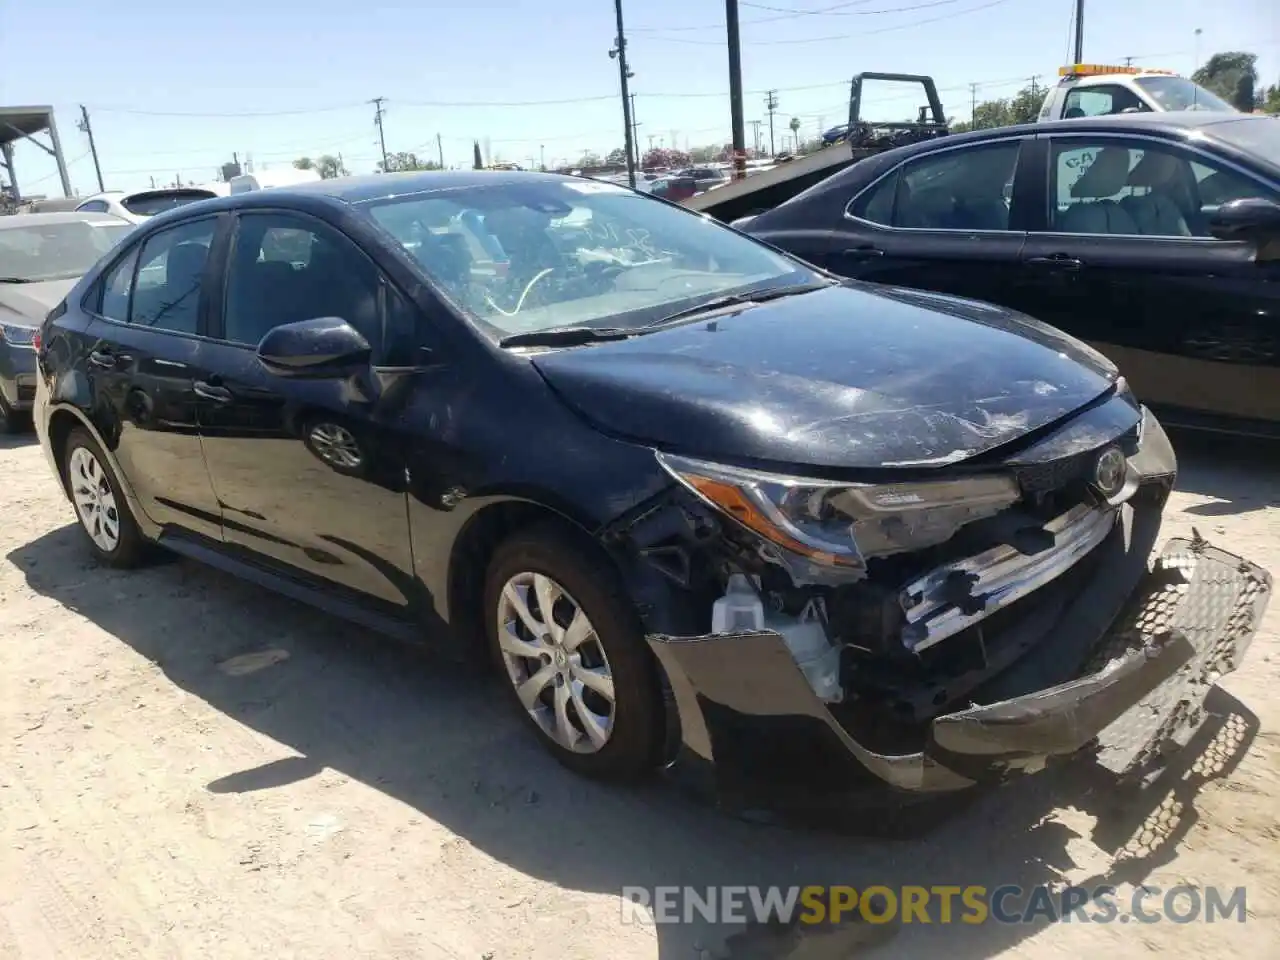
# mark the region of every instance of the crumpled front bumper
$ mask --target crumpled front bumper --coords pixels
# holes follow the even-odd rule
[[[814,694],[779,634],[769,631],[682,638],[651,635],[649,642],[668,678],[679,719],[679,747],[671,768],[727,805],[750,809],[811,805],[817,793],[883,803],[885,789],[906,799],[965,788],[1039,770],[1054,759],[1089,751],[1102,766],[1121,776],[1142,776],[1170,750],[1185,744],[1203,722],[1203,700],[1216,680],[1239,665],[1270,598],[1271,578],[1261,567],[1198,540],[1171,540],[1110,626],[1097,633],[1073,676],[1047,686],[935,718],[922,751],[904,754],[877,753],[857,741]],[[1123,532],[1128,542],[1117,558],[1147,549],[1140,527],[1129,516]],[[1083,617],[1098,597],[1086,586],[1067,617]],[[1003,682],[1024,684],[1047,659],[1029,657],[1020,680],[1000,677]],[[1110,575],[1104,562],[1092,582]],[[1061,654],[1054,636],[1043,645]]]

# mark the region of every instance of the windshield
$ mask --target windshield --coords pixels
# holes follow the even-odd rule
[[[60,223],[47,223],[0,229],[0,279],[33,282],[74,278],[83,275],[133,227],[126,223],[72,221]]]
[[[1280,118],[1272,117],[1242,117],[1242,119],[1213,124],[1208,130],[1212,135],[1236,147],[1259,156],[1275,165],[1280,166]]]
[[[1172,76],[1137,77],[1134,82],[1163,110],[1172,112],[1193,110],[1238,112],[1236,108],[1204,88],[1185,78]]]
[[[820,280],[813,271],[708,219],[607,183],[533,178],[529,180],[425,193],[365,204],[365,211],[409,252],[440,289],[495,337],[565,326],[636,327],[716,297]]]
[[[172,209],[195,202],[216,197],[212,191],[195,189],[141,194],[125,198],[122,203],[126,210],[137,216],[154,216]]]

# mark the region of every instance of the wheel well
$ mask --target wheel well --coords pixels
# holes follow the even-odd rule
[[[539,523],[555,523],[578,536],[589,537],[583,528],[550,508],[530,502],[506,502],[485,507],[467,522],[453,548],[449,573],[449,619],[455,637],[484,647],[485,635],[481,614],[486,573],[494,552],[501,543],[517,531]]]
[[[65,410],[59,410],[54,412],[50,419],[47,433],[51,451],[64,489],[67,494],[67,482],[64,453],[67,440],[71,431],[76,427],[81,425],[79,420],[76,416]]]

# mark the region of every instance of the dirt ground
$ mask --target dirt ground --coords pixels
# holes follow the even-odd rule
[[[1229,678],[1217,705],[1231,715],[1205,750],[1197,745],[1171,787],[1138,805],[1124,803],[1076,769],[1052,771],[990,794],[919,841],[872,841],[748,825],[694,805],[667,786],[615,792],[570,777],[541,752],[495,688],[250,585],[182,560],[127,575],[94,567],[34,441],[24,437],[0,440],[0,958],[26,960],[464,958],[471,960],[672,960],[676,958],[1013,957],[1280,957],[1280,600],[1275,601],[1241,670]],[[1082,884],[1248,886],[1246,923],[1122,925],[1081,924],[849,927],[826,933],[738,935],[726,928],[622,924],[619,893],[625,885],[821,883]],[[1176,437],[1184,469],[1165,535],[1198,529],[1211,540],[1280,572],[1280,454],[1244,444]]]

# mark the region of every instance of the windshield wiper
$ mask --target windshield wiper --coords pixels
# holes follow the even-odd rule
[[[509,335],[499,340],[499,346],[504,347],[527,346],[568,346],[622,339],[635,335],[637,328],[627,328],[575,326],[559,326]]]
[[[719,296],[685,309],[680,310],[643,325],[640,329],[650,328],[730,306],[754,304],[810,292],[835,285],[835,280],[786,286],[745,294],[734,294]]]
[[[728,306],[754,304],[813,291],[835,285],[835,280],[780,287],[748,294],[736,294],[720,296],[641,325],[626,328],[610,327],[564,326],[513,334],[499,340],[499,347],[528,346],[570,346],[624,339],[651,331],[656,327]]]
[[[31,278],[23,277],[0,277],[0,283],[21,284],[37,282]]]

